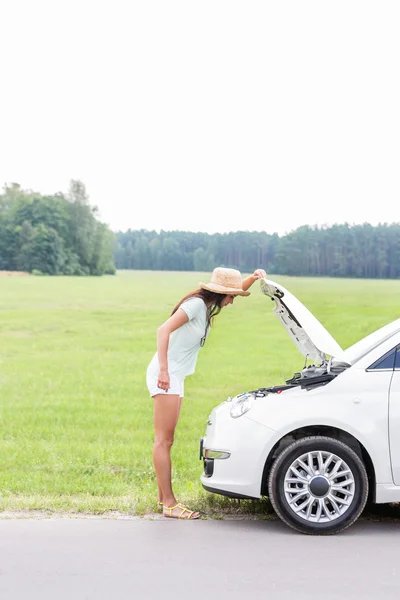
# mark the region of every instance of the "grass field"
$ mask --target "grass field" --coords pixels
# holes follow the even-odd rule
[[[151,458],[152,440],[152,404],[145,385],[145,370],[155,350],[157,327],[166,319],[176,302],[209,274],[188,273],[120,272],[114,277],[92,278],[0,277],[0,511],[41,511],[144,514],[155,509],[156,487]],[[186,380],[184,404],[173,450],[173,476],[175,493],[181,501],[216,515],[238,505],[233,501],[205,493],[199,482],[202,466],[198,458],[199,439],[203,434],[210,409],[230,395],[255,387],[281,383],[303,366],[303,359],[272,312],[273,304],[262,295],[257,282],[249,298],[239,298],[219,315],[205,347],[200,351],[196,374]],[[380,281],[290,278],[275,276],[308,307],[345,348],[366,334],[400,316],[400,281]],[[240,510],[252,510],[253,503],[242,503]]]

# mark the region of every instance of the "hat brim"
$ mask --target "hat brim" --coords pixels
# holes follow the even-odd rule
[[[200,282],[199,284],[201,288],[209,291],[217,293],[226,295],[241,296],[249,296],[250,292],[245,291],[241,289],[235,288],[229,288],[222,286],[218,284],[212,284],[214,283],[207,284]]]

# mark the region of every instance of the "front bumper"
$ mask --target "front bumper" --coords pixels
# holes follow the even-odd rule
[[[208,478],[213,476],[214,469],[214,460],[227,460],[230,456],[230,452],[226,451],[216,450],[204,447],[204,445],[206,438],[202,437],[200,441],[200,449],[199,456],[200,460],[203,459],[204,472],[204,476]]]
[[[204,470],[200,479],[204,488],[208,491],[233,497],[246,498],[260,498],[262,479],[265,463],[269,453],[276,439],[276,432],[250,419],[246,415],[233,419],[230,415],[231,404],[227,402],[220,405],[211,412],[205,436],[200,441],[200,457],[203,461]]]

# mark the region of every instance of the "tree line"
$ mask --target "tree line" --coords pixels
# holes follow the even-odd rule
[[[216,266],[234,267],[245,273],[261,266],[269,272],[285,275],[373,278],[400,278],[400,223],[373,225],[368,224],[358,225],[340,224],[329,227],[303,226],[283,236],[261,232],[240,231],[222,234],[213,234],[178,231],[163,231],[133,230],[113,232],[99,220],[97,207],[90,205],[84,184],[77,180],[71,180],[68,193],[45,196],[35,192],[24,191],[19,184],[6,185],[0,197],[0,270],[33,272],[54,275],[91,275],[114,274],[116,269],[195,271],[211,271]]]
[[[142,230],[131,230],[116,233],[115,262],[117,269],[210,271],[216,266],[232,267],[247,273],[260,266],[270,272],[284,275],[371,278],[400,278],[400,223],[373,225],[368,224],[358,225],[340,224],[329,227],[319,227],[303,226],[283,236],[261,232],[236,232],[221,234],[210,234],[179,231],[161,232]]]
[[[24,191],[19,184],[6,185],[0,197],[0,270],[33,272],[38,274],[59,275],[101,275],[106,273],[115,274],[114,257],[114,235],[106,225],[98,220],[96,207],[90,205],[84,184],[76,180],[71,180],[69,191],[66,195],[59,193],[47,197],[35,192]]]

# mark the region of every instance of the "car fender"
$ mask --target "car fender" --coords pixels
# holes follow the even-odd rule
[[[349,423],[339,419],[330,417],[322,419],[317,417],[303,416],[276,428],[277,423],[271,422],[267,425],[268,432],[265,445],[261,450],[258,461],[259,470],[262,472],[267,461],[271,456],[272,450],[286,437],[293,435],[298,438],[300,433],[304,432],[304,438],[308,435],[318,435],[318,430],[320,427],[320,434],[335,437],[334,432],[327,434],[327,428],[333,430],[339,430],[355,439],[367,452],[371,460],[375,473],[376,483],[385,484],[393,483],[391,468],[389,446],[388,441],[386,436],[380,436],[376,435],[376,425],[372,420],[364,417],[363,430],[367,432],[365,435],[361,430],[353,428]],[[252,415],[245,415],[244,417],[252,420]],[[369,436],[368,431],[375,432]],[[313,430],[308,434],[307,429]]]

